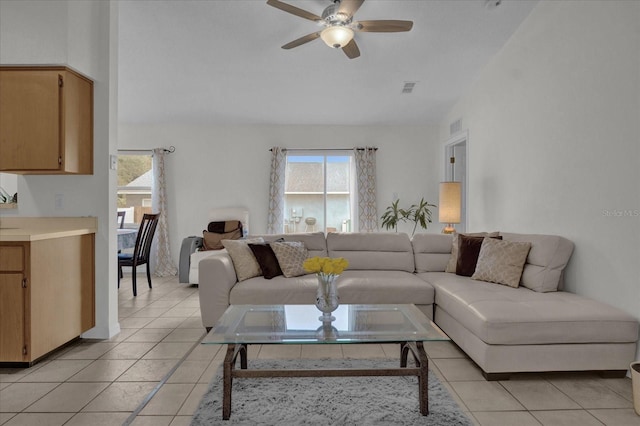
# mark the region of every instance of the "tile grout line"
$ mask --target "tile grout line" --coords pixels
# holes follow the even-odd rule
[[[197,347],[201,344],[202,339],[206,336],[206,331],[192,346],[183,356],[149,393],[138,406],[125,421],[122,426],[128,426],[134,421],[137,416],[145,407],[161,388],[173,374],[182,364],[186,359],[193,351]]]

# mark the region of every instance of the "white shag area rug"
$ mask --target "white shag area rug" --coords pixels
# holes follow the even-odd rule
[[[418,392],[418,380],[416,376],[393,377],[385,376],[363,377],[277,378],[235,378],[233,382],[231,416],[229,420],[222,420],[222,365],[193,416],[191,426],[220,425],[424,425],[469,426],[473,424],[452,398],[447,390],[431,371],[429,375],[429,416],[422,416],[419,411]],[[320,360],[249,360],[249,368],[273,369],[354,368],[398,368],[399,360],[376,359],[364,360],[342,359],[324,359]]]

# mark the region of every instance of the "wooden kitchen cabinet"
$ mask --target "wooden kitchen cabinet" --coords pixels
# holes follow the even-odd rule
[[[0,363],[20,366],[30,365],[43,356],[79,336],[95,326],[94,257],[94,234],[79,235],[26,242],[0,242]]]
[[[85,77],[66,67],[16,67],[2,66],[0,70],[0,171],[19,174],[93,174],[93,82]]]
[[[25,339],[25,317],[24,312],[26,304],[25,298],[26,292],[23,287],[23,281],[25,277],[26,259],[28,253],[23,245],[9,246],[2,245],[0,249],[0,314],[2,318],[0,325],[0,359],[20,361],[24,358],[22,352]]]

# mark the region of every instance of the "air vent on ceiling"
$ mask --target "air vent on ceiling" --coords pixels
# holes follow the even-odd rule
[[[452,135],[462,130],[461,118],[455,121],[450,124],[450,135]]]
[[[485,8],[489,10],[492,10],[496,8],[501,5],[502,1],[503,0],[485,0]]]
[[[417,83],[418,82],[405,82],[401,93],[406,94],[412,93],[413,90]]]

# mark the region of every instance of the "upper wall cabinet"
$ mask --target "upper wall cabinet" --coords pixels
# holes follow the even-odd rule
[[[15,67],[1,66],[0,71],[0,171],[19,174],[93,174],[93,82],[70,69],[66,67]]]

